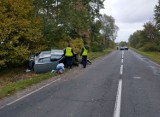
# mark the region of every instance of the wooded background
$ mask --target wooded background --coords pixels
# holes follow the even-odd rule
[[[1,0],[0,3],[0,69],[10,66],[16,66],[23,65],[28,59],[30,55],[43,50],[48,50],[57,48],[58,49],[62,49],[66,47],[69,42],[77,53],[79,53],[84,44],[88,45],[91,51],[102,51],[106,48],[113,48],[115,44],[114,43],[117,33],[119,27],[115,25],[115,21],[112,16],[108,16],[105,14],[100,14],[100,9],[102,9],[104,0]]]
[[[64,49],[69,42],[77,54],[81,52],[80,51],[84,44],[88,45],[91,51],[102,51],[107,48],[115,48],[115,41],[119,27],[115,24],[115,20],[113,17],[106,14],[100,14],[100,10],[104,8],[104,0],[1,0],[0,3],[0,69],[3,69],[5,67],[22,65],[28,61],[30,55],[44,50],[57,49]],[[128,42],[121,42],[120,45],[125,45],[125,46],[129,43],[131,47],[145,51],[160,51],[160,0],[155,7],[154,12],[154,20],[144,23],[144,30],[138,30],[131,35]]]

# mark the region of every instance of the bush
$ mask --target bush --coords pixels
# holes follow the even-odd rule
[[[141,48],[139,48],[143,51],[160,51],[159,48],[156,44],[152,43],[148,43],[146,44]]]
[[[67,47],[68,45],[69,42],[74,51],[75,52],[79,54],[80,54],[82,48],[84,44],[83,45],[83,40],[80,38],[76,38],[76,39],[62,40],[58,42],[57,43],[57,48],[59,48],[63,49]]]
[[[71,45],[71,46],[76,53],[80,54],[82,48],[84,44],[83,45],[83,40],[81,38],[77,38],[75,39],[70,41]]]
[[[113,48],[111,49],[115,48],[115,43],[113,41],[109,41],[109,48]]]
[[[92,42],[91,44],[91,48],[92,52],[96,52],[103,51],[104,47],[104,45],[100,43],[96,42]]]

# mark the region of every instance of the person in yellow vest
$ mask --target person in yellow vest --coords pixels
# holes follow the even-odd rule
[[[81,61],[84,69],[85,67],[86,69],[87,59],[88,51],[88,47],[85,45],[82,49],[80,55],[81,57],[82,55],[82,61]]]
[[[67,46],[64,51],[64,55],[66,60],[66,68],[70,67],[71,68],[72,68],[73,60],[74,52],[70,45],[71,44],[68,44],[68,48]]]

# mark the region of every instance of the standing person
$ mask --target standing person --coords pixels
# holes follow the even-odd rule
[[[64,54],[66,61],[66,67],[68,67],[72,68],[73,58],[74,54],[73,50],[70,45],[69,43],[67,48],[66,46],[66,49],[64,50]]]
[[[82,48],[80,55],[81,57],[82,55],[82,62],[83,68],[86,68],[87,60],[88,48],[86,45]]]

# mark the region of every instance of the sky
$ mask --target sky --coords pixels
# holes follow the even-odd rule
[[[118,35],[115,42],[128,41],[129,36],[134,33],[134,32],[138,30],[142,30],[145,23],[149,21],[152,21],[154,16],[154,11],[155,5],[159,4],[158,3],[158,0],[105,0],[104,5],[105,8],[102,11],[101,9],[101,14],[105,14],[114,17],[115,20],[115,24],[119,27]]]

